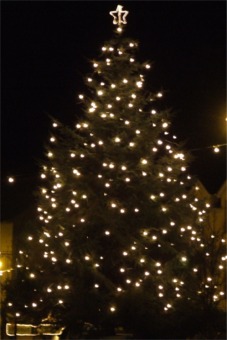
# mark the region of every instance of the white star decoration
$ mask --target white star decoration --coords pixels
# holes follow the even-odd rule
[[[127,16],[129,12],[127,11],[123,11],[123,6],[119,5],[118,5],[115,11],[111,11],[109,12],[112,17],[113,15],[114,21],[113,19],[113,24],[121,26],[119,25],[124,24],[128,23],[127,22],[126,20],[126,16]]]

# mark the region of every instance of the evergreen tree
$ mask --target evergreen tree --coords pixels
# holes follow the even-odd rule
[[[49,314],[65,324],[77,327],[80,320],[107,327],[125,326],[142,336],[171,337],[170,330],[163,330],[163,325],[171,325],[175,311],[180,313],[191,306],[196,309],[200,300],[200,284],[198,277],[197,248],[202,249],[200,232],[204,225],[205,210],[200,208],[200,203],[196,197],[194,181],[188,173],[188,155],[170,132],[171,112],[160,107],[161,92],[150,93],[145,82],[145,75],[151,64],[138,62],[137,57],[138,41],[124,37],[121,18],[115,36],[101,48],[101,55],[93,64],[93,71],[85,80],[88,90],[86,95],[79,95],[85,113],[72,129],[53,120],[53,130],[47,148],[47,158],[41,172],[43,184],[40,190],[38,209],[40,224],[35,232],[27,237],[29,244],[22,252],[21,264],[28,278],[35,285],[33,291],[24,302],[23,311],[27,310],[27,321],[33,314],[37,322]]]

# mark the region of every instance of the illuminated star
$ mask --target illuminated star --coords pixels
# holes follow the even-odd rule
[[[113,24],[118,25],[125,24],[127,23],[126,19],[126,15],[127,16],[129,12],[127,11],[123,11],[123,6],[119,5],[118,5],[115,11],[110,11],[110,15],[113,16],[114,20],[113,19]]]

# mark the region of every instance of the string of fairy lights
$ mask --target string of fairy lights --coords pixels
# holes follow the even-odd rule
[[[196,218],[196,223],[200,226],[205,224],[205,216],[210,207],[208,201],[202,209],[196,194],[192,197],[184,191],[184,185],[191,182],[191,178],[187,173],[186,155],[177,149],[176,136],[169,137],[169,122],[165,117],[160,120],[158,112],[152,107],[148,113],[151,118],[153,128],[161,127],[162,134],[154,142],[151,151],[152,157],[160,152],[166,152],[173,161],[177,171],[169,164],[165,164],[155,173],[157,181],[165,183],[167,189],[174,185],[179,185],[178,192],[166,200],[168,190],[148,192],[145,201],[152,205],[159,203],[159,213],[163,216],[169,216],[168,223],[166,222],[158,229],[141,226],[140,231],[140,241],[129,240],[127,246],[121,247],[119,253],[119,267],[115,269],[118,276],[118,282],[113,284],[115,294],[123,294],[128,288],[139,289],[154,275],[157,281],[156,294],[163,303],[163,308],[166,313],[173,308],[174,298],[181,299],[185,291],[186,282],[176,275],[171,278],[170,282],[165,282],[165,265],[164,261],[148,258],[148,243],[157,250],[163,247],[163,240],[174,230],[180,239],[186,237],[200,249],[204,250],[206,259],[212,256],[198,232],[197,227],[190,224],[181,225],[174,216],[172,206],[183,205],[188,206]],[[88,98],[84,94],[79,94],[79,99],[86,104],[88,119],[76,124],[76,129],[85,133],[87,137],[82,150],[69,150],[67,156],[69,160],[76,159],[81,165],[92,160],[93,150],[103,150],[108,143],[117,150],[124,142],[124,135],[116,134],[105,139],[92,127],[90,115],[96,114],[97,121],[106,124],[118,118],[118,125],[131,136],[127,143],[128,152],[135,157],[143,132],[139,125],[131,129],[131,121],[123,117],[119,118],[119,105],[124,105],[125,111],[130,110],[137,105],[137,99],[145,81],[142,73],[133,78],[132,84],[128,78],[124,77],[114,83],[102,81],[96,86],[96,80],[92,77],[87,77],[87,82],[96,88],[97,102]],[[40,177],[44,184],[41,189],[42,201],[37,209],[44,231],[38,239],[32,234],[27,237],[28,243],[38,243],[43,249],[42,259],[52,266],[62,261],[66,267],[74,268],[75,262],[70,254],[73,253],[73,246],[68,238],[65,227],[59,226],[47,229],[55,220],[55,213],[60,205],[64,188],[63,173],[57,167],[44,165]],[[130,206],[118,197],[113,197],[111,189],[116,185],[116,177],[121,179],[126,189],[133,181],[129,162],[106,157],[102,161],[99,168],[93,170],[93,177],[97,180],[103,205],[117,218],[127,216],[131,217],[144,214],[144,210],[137,201]],[[64,214],[69,216],[73,212],[77,212],[74,223],[67,227],[73,230],[90,222],[86,207],[88,203],[92,201],[92,194],[81,185],[70,191],[64,204]],[[52,295],[57,305],[65,305],[65,295],[71,292],[71,282],[66,278],[58,277],[58,281],[46,286],[45,293]],[[119,48],[115,51],[116,46],[106,45],[102,47],[103,54],[108,54],[104,61],[93,61],[94,75],[100,76],[105,69],[112,66],[114,56],[110,57],[112,53],[117,53],[116,59],[124,55],[126,47]],[[106,255],[84,250],[80,259],[95,272],[101,272],[106,260]],[[152,167],[149,157],[145,152],[137,162],[136,178],[149,178]],[[217,284],[214,276],[208,273],[198,294],[202,294],[202,289],[214,288],[213,300],[217,301],[224,296],[224,292]],[[123,32],[122,25],[127,24],[126,17],[129,11],[123,11],[123,7],[118,5],[116,11],[110,12],[119,34]],[[85,172],[82,165],[72,167],[70,171],[75,184],[82,183]],[[107,239],[114,237],[115,231],[111,226],[99,231],[102,236]],[[39,300],[35,300],[24,306],[26,308],[37,308],[43,305],[45,297],[39,297]],[[31,280],[39,279],[38,272],[28,265],[26,269]],[[58,257],[57,249],[53,245],[56,239],[65,253],[64,261]],[[176,260],[182,265],[188,262],[187,256],[182,251]],[[107,311],[113,313],[117,311],[117,304],[114,300],[107,307]],[[217,265],[217,270],[224,271],[224,262],[227,256],[222,256]],[[104,285],[102,281],[98,281],[96,276],[93,283],[93,289],[98,290]],[[210,147],[216,154],[227,144],[220,144]],[[121,96],[117,92],[119,88],[128,89],[129,97]],[[54,146],[57,142],[57,134],[51,134],[49,143]],[[54,159],[55,155],[53,146],[47,153],[48,160]],[[136,65],[136,59],[129,54],[128,65]],[[194,266],[190,269],[195,276],[200,272],[199,266]],[[127,46],[130,51],[136,47],[136,42],[130,41]],[[133,271],[128,264],[137,263],[137,271]],[[16,179],[12,176],[8,176],[8,183],[13,184]],[[104,100],[106,93],[111,94],[109,103]],[[142,67],[146,70],[150,70],[150,65],[146,62]],[[162,98],[163,94],[159,92],[155,94],[155,99]],[[55,121],[52,126],[58,131],[59,124]],[[20,249],[20,255],[26,256],[26,250]],[[152,104],[154,97],[146,99]],[[20,312],[16,310],[16,316],[21,317]],[[175,247],[173,240],[168,246]],[[195,186],[194,191],[198,191],[199,187]],[[17,267],[21,268],[23,264],[19,263]],[[13,307],[13,303],[9,301],[9,306]],[[142,115],[142,108],[137,109]],[[220,242],[225,243],[224,237]],[[208,238],[215,238],[213,234]],[[169,142],[164,139],[168,136]],[[197,151],[203,149],[193,149]]]

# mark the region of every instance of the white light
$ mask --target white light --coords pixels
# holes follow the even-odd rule
[[[110,306],[110,311],[113,312],[117,311],[116,310],[116,309],[113,305],[111,308]]]
[[[160,91],[157,95],[157,97],[162,97],[163,95]]]
[[[141,88],[143,84],[141,81],[137,81],[139,82],[136,82],[137,87]]]
[[[147,164],[149,162],[145,159],[142,159],[141,162],[143,164]]]
[[[147,68],[145,69],[150,69],[150,65],[148,64],[147,63],[145,67]]]
[[[100,90],[96,93],[100,96],[104,95],[103,94],[103,91]]]
[[[80,94],[79,97],[81,99],[85,98],[84,97],[84,95]]]

